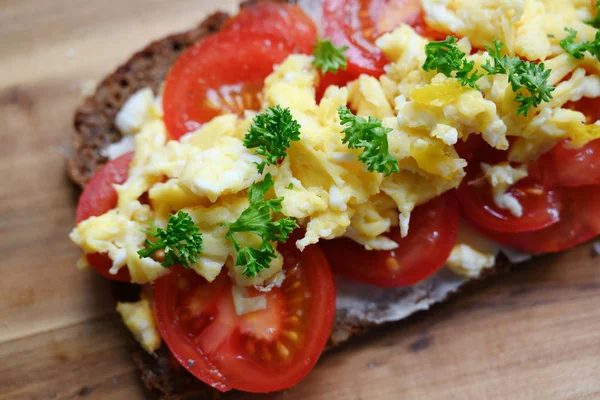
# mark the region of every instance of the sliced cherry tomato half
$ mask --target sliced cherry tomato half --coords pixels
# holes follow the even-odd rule
[[[222,31],[233,30],[238,30],[272,34],[281,38],[284,38],[295,47],[295,51],[300,53],[311,54],[316,40],[318,28],[312,19],[297,5],[283,3],[263,2],[241,10],[239,14],[227,21],[223,27]]]
[[[92,178],[85,187],[79,200],[76,212],[76,223],[79,223],[93,216],[99,216],[114,208],[118,200],[117,194],[113,185],[125,182],[128,176],[128,172],[134,153],[130,152],[106,163]],[[108,270],[112,267],[112,262],[107,254],[88,254],[86,257],[88,262],[99,274],[110,279],[129,282],[131,279],[128,270],[122,267],[116,275],[110,274]]]
[[[383,34],[392,30],[403,23],[413,26],[417,32],[428,37],[444,39],[446,35],[438,33],[428,28],[424,21],[421,0],[325,0],[323,6],[323,19],[325,34],[337,46],[348,46],[349,48],[346,52],[348,59],[348,73],[353,79],[363,73],[379,77],[383,72],[383,68],[388,62],[381,51],[374,44],[376,39]]]
[[[231,280],[224,271],[213,283],[208,283],[192,270],[176,269],[170,274],[156,281],[154,287],[154,306],[159,328],[163,338],[178,361],[190,372],[199,379],[221,391],[235,389],[251,392],[263,393],[286,389],[296,384],[310,372],[322,352],[329,337],[335,313],[335,288],[332,275],[326,260],[318,246],[309,246],[302,253],[287,243],[281,250],[285,258],[284,266],[286,277],[281,287],[262,293],[253,288],[247,288],[247,296],[266,298],[266,308],[238,316],[233,305]]]
[[[567,141],[561,142],[550,151],[540,157],[530,168],[530,174],[535,176],[547,186],[562,186],[571,187],[596,185],[600,184],[600,139],[589,143],[578,149],[569,149]],[[568,103],[565,107],[581,112],[586,116],[588,125],[600,120],[600,98],[583,98],[576,102]]]
[[[245,31],[230,31],[217,34],[199,42],[188,49],[181,55],[167,76],[163,96],[164,120],[171,138],[177,139],[187,133],[195,130],[216,116],[226,113],[235,113],[242,115],[244,110],[260,110],[263,84],[264,80],[273,70],[274,65],[281,63],[295,49],[287,40],[271,34]]]
[[[542,181],[545,185],[553,187],[571,187],[595,185],[600,184],[600,138],[578,149],[570,149],[566,141],[558,144],[549,152],[541,156],[530,168],[530,174]]]
[[[466,141],[460,140],[455,144],[455,148],[460,157],[464,159],[468,162],[468,169],[475,169],[479,170],[481,162],[493,165],[508,160],[508,151],[498,150],[492,147],[485,141],[481,135],[471,134]]]
[[[570,188],[563,193],[563,207],[561,211],[559,222],[549,227],[537,231],[514,233],[505,233],[494,231],[482,230],[487,236],[509,247],[519,250],[532,253],[550,253],[563,251],[590,240],[600,234],[600,186],[586,186],[582,187]]]
[[[443,266],[448,258],[457,238],[459,223],[459,207],[454,193],[450,192],[434,199],[423,205],[416,207],[411,216],[409,233],[405,238],[401,238],[398,228],[394,230],[387,236],[398,243],[398,248],[390,251],[368,251],[362,246],[348,239],[338,239],[321,242],[321,246],[334,273],[361,282],[383,287],[393,287],[411,285],[423,280],[433,274]]]
[[[558,222],[562,205],[561,189],[548,189],[536,180],[530,177],[521,180],[506,191],[520,202],[524,213],[519,217],[514,216],[509,210],[500,208],[495,204],[491,186],[487,180],[482,179],[481,172],[475,173],[473,168],[461,184],[457,192],[462,211],[472,222],[487,229],[503,232],[521,232],[542,229]]]

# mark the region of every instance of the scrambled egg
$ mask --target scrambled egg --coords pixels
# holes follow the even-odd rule
[[[144,295],[140,301],[132,303],[126,303],[118,302],[116,310],[121,316],[124,323],[144,349],[146,351],[151,354],[157,350],[161,344],[161,337],[158,331],[151,306],[149,301]]]
[[[321,240],[345,236],[371,249],[391,250],[398,245],[383,235],[397,225],[404,237],[409,233],[411,213],[415,207],[445,192],[457,188],[465,177],[466,164],[453,147],[471,135],[479,135],[493,148],[509,151],[510,162],[530,162],[565,138],[575,147],[600,137],[600,125],[585,125],[585,115],[564,107],[568,102],[600,95],[600,62],[589,55],[578,61],[564,52],[558,42],[565,37],[564,26],[576,29],[581,40],[592,40],[596,30],[582,22],[591,17],[588,0],[422,0],[426,21],[432,28],[462,37],[458,44],[478,71],[490,58],[484,46],[492,46],[494,37],[502,41],[508,54],[534,61],[542,60],[552,72],[548,82],[556,87],[552,100],[531,111],[527,117],[517,115],[518,106],[506,75],[484,75],[478,82],[480,90],[462,86],[457,79],[422,70],[427,40],[405,24],[379,38],[376,42],[390,62],[381,78],[362,76],[345,87],[329,86],[319,104],[314,96],[319,77],[308,55],[291,55],[265,80],[262,109],[277,105],[288,107],[301,128],[301,141],[293,141],[282,164],[269,166],[260,175],[255,164],[262,159],[242,144],[254,113],[248,113],[244,119],[231,114],[218,117],[178,141],[168,141],[159,102],[147,88],[132,96],[119,113],[115,124],[126,134],[135,133],[135,156],[129,171],[129,180],[115,187],[119,196],[118,207],[101,216],[82,221],[71,233],[71,239],[87,253],[107,252],[113,261],[111,274],[126,266],[134,283],[151,282],[167,272],[156,260],[137,257],[147,237],[143,231],[152,225],[165,228],[169,213],[185,210],[203,233],[204,252],[192,268],[211,282],[225,266],[239,286],[258,285],[276,276],[282,268],[281,254],[255,278],[244,277],[232,261],[237,257],[222,222],[234,222],[248,205],[246,193],[251,184],[270,172],[275,182],[270,196],[283,197],[282,214],[296,219],[305,229],[305,235],[295,243],[300,250]],[[377,117],[391,131],[388,136],[390,154],[397,159],[400,171],[387,176],[368,170],[356,157],[361,153],[342,144],[342,130],[336,108],[347,104],[357,115]],[[513,183],[526,176],[525,168],[506,166],[483,165],[487,181],[492,185],[496,204],[519,217],[523,209],[505,190]],[[450,267],[472,277],[494,263],[493,255],[461,241],[450,255]],[[240,240],[253,244],[258,238],[248,235]],[[147,192],[150,205],[138,201]]]

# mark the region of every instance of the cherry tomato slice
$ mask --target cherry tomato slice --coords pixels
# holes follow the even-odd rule
[[[487,236],[509,247],[519,250],[532,253],[550,253],[563,251],[590,240],[600,234],[600,186],[585,186],[583,187],[570,188],[563,193],[563,207],[561,211],[559,222],[546,228],[537,231],[514,233],[505,233],[487,230],[483,230]]]
[[[487,143],[484,140],[481,135],[471,134],[466,141],[460,140],[455,144],[455,148],[460,157],[464,159],[468,162],[468,169],[475,169],[479,170],[481,162],[483,162],[492,165],[508,160],[508,151],[498,150],[492,147]]]
[[[410,24],[422,35],[445,38],[445,36],[429,29],[425,24],[420,0],[325,0],[323,6],[323,19],[325,34],[337,46],[348,46],[349,48],[346,52],[348,59],[348,73],[353,79],[363,73],[379,77],[383,72],[383,68],[387,61],[382,53],[374,44],[376,39],[384,33],[391,31],[402,23]]]
[[[263,81],[273,70],[273,66],[280,63],[295,50],[292,45],[285,39],[266,33],[230,30],[211,36],[187,49],[179,58],[167,76],[163,96],[164,120],[171,138],[177,139],[183,135],[196,129],[216,116],[226,113],[235,113],[242,115],[244,110],[260,110]]]
[[[196,377],[221,391],[233,389],[263,393],[286,389],[294,385],[310,372],[322,352],[329,337],[335,314],[335,288],[332,275],[325,258],[317,246],[310,246],[301,253],[289,243],[281,248],[285,259],[284,266],[286,277],[280,288],[275,287],[270,292],[262,293],[253,288],[247,289],[247,296],[266,298],[266,309],[239,316],[235,312],[230,279],[225,271],[213,282],[209,284],[192,270],[176,269],[170,274],[156,281],[154,287],[154,307],[159,328],[163,338],[177,360]]]
[[[223,27],[222,31],[231,30],[237,30],[248,31],[271,34],[285,39],[295,47],[295,52],[311,54],[317,35],[317,27],[313,20],[297,5],[281,3],[267,2],[263,2],[241,10],[239,14],[229,20]]]
[[[321,242],[321,246],[334,272],[350,279],[382,287],[393,287],[411,285],[423,280],[433,274],[444,265],[450,254],[457,238],[459,223],[459,208],[454,193],[450,192],[416,208],[411,216],[409,233],[405,238],[401,238],[398,228],[392,231],[388,236],[398,243],[398,248],[390,251],[368,251],[362,246],[348,239],[338,239]]]
[[[134,153],[130,152],[106,163],[92,178],[88,183],[81,194],[76,212],[76,223],[79,223],[93,216],[99,216],[114,208],[118,200],[117,194],[113,186],[115,184],[121,184],[127,180],[129,166],[133,158]],[[130,282],[131,278],[127,269],[123,268],[115,275],[108,272],[112,265],[112,262],[107,254],[88,254],[86,257],[88,262],[99,274],[113,280]]]
[[[495,204],[491,186],[487,180],[481,180],[481,172],[477,173],[473,168],[461,184],[457,192],[462,211],[472,222],[487,229],[503,232],[521,232],[542,229],[558,222],[562,205],[560,189],[548,189],[533,178],[528,177],[517,182],[506,192],[517,199],[523,208],[523,216],[515,217],[509,210],[500,208]]]
[[[568,148],[567,142],[562,142],[557,145],[549,152],[541,156],[530,169],[531,175],[535,176],[542,181],[545,185],[553,187],[571,187],[595,185],[600,184],[600,138],[587,144],[579,149],[572,149]]]
[[[530,174],[535,176],[547,186],[562,186],[570,187],[596,185],[600,184],[600,138],[578,149],[569,149],[565,140],[557,145],[550,151],[540,157],[530,168]],[[579,111],[586,115],[588,125],[600,120],[600,98],[583,98],[576,102],[568,103],[565,107]]]

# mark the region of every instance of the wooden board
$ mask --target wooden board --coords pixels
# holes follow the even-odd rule
[[[66,239],[74,218],[77,191],[68,181],[64,173],[73,111],[80,100],[80,89],[86,80],[97,80],[152,38],[192,26],[214,8],[234,9],[234,1],[166,0],[3,0],[0,4],[0,119],[1,123],[0,168],[0,274],[0,399],[144,399],[146,395],[138,379],[129,355],[133,342],[114,313],[106,282],[91,273],[81,273],[74,267],[79,251]],[[591,246],[584,246],[562,255],[547,257],[488,283],[424,314],[376,332],[324,357],[312,374],[298,386],[276,397],[287,400],[304,399],[573,399],[600,399],[600,259],[592,257]]]

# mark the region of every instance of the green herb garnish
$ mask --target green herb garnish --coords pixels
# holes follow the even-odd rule
[[[289,108],[283,109],[278,105],[267,108],[263,113],[259,114],[255,117],[243,142],[244,146],[248,148],[257,148],[255,154],[263,157],[265,159],[260,163],[256,163],[259,173],[263,173],[265,166],[270,165],[275,165],[286,157],[286,151],[289,147],[291,141],[296,141],[300,140],[300,125],[292,116]]]
[[[508,80],[511,85],[513,92],[517,93],[515,100],[521,104],[516,114],[527,116],[531,107],[537,107],[543,102],[548,102],[552,97],[552,93],[555,89],[553,86],[548,84],[548,79],[552,70],[546,70],[544,63],[537,64],[522,60],[517,57],[511,57],[499,54],[504,44],[494,38],[494,48],[485,47],[492,58],[493,64],[488,59],[482,67],[489,75],[503,74],[507,74]]]
[[[248,190],[249,206],[239,217],[234,223],[223,223],[230,229],[225,236],[233,242],[237,254],[236,265],[245,267],[241,274],[250,277],[256,276],[262,270],[270,267],[270,262],[277,256],[271,242],[285,242],[291,233],[298,225],[293,218],[287,217],[272,221],[272,215],[281,211],[281,205],[283,197],[264,201],[264,196],[274,184],[271,174],[266,174],[264,180],[254,183]],[[254,233],[263,240],[259,248],[255,248],[241,245],[234,234],[240,232]]]
[[[388,175],[394,172],[399,172],[399,166],[397,160],[389,153],[387,135],[393,129],[382,127],[382,121],[369,116],[368,119],[353,115],[351,111],[345,106],[341,106],[337,109],[341,124],[346,128],[341,132],[345,134],[342,140],[351,149],[363,148],[363,152],[359,155],[358,159],[366,165],[369,171],[376,171]]]
[[[164,249],[164,259],[160,265],[168,267],[178,264],[188,268],[198,260],[198,255],[203,252],[203,246],[202,235],[190,216],[187,212],[180,211],[175,215],[170,213],[166,230],[157,227],[155,231],[147,231],[145,232],[160,240],[153,242],[146,238],[145,243],[146,248],[139,250],[138,254],[140,258],[145,258],[150,257],[158,250]]]
[[[339,69],[346,70],[347,66],[347,58],[344,54],[344,51],[348,50],[348,46],[336,47],[329,39],[318,39],[314,46],[313,55],[314,57],[312,65],[323,74],[330,72],[335,74]]]
[[[455,72],[455,78],[459,80],[463,86],[468,86],[478,89],[476,82],[483,76],[476,73],[474,61],[466,61],[466,54],[459,49],[457,45],[457,39],[453,36],[449,36],[443,41],[431,42],[427,44],[425,48],[426,56],[426,60],[422,67],[426,71],[431,71],[436,70],[448,77],[452,77],[452,73]]]

